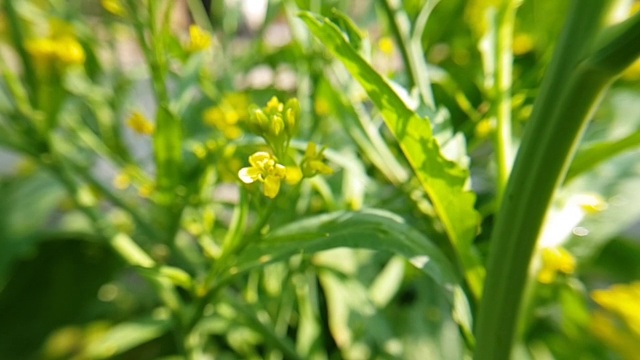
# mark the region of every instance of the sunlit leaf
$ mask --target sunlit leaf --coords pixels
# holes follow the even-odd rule
[[[465,189],[469,176],[468,171],[442,156],[439,145],[433,136],[431,125],[428,120],[421,118],[405,104],[401,97],[397,95],[389,83],[360,56],[347,41],[338,27],[327,19],[319,17],[309,12],[304,12],[300,15],[311,31],[344,65],[365,90],[382,115],[387,125],[398,141],[404,153],[434,205],[447,233],[457,250],[467,273],[467,278],[477,295],[482,285],[483,271],[479,260],[472,248],[472,241],[476,235],[479,218],[477,213],[474,209],[475,195]]]
[[[86,357],[94,359],[106,359],[122,353],[135,347],[162,336],[169,328],[170,324],[169,320],[142,319],[135,321],[131,321],[119,324],[110,329],[102,338],[98,339],[89,345],[86,351]]]

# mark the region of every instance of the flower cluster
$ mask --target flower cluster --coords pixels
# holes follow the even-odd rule
[[[238,175],[241,181],[247,184],[258,182],[263,184],[263,194],[270,198],[275,198],[280,191],[281,183],[285,181],[292,185],[296,184],[304,178],[312,177],[318,174],[330,174],[334,171],[324,163],[324,149],[318,151],[315,143],[309,143],[303,157],[296,163],[292,155],[288,153],[290,142],[297,130],[300,107],[296,99],[288,100],[284,105],[277,97],[273,97],[264,108],[252,107],[249,113],[249,128],[264,139],[273,152],[259,151],[249,157],[250,167],[245,167],[239,170]],[[287,160],[288,167],[279,162],[278,158]]]
[[[186,46],[186,50],[190,52],[197,52],[206,50],[210,48],[212,44],[212,36],[207,32],[200,27],[196,25],[190,25],[189,30],[190,40]]]
[[[69,24],[53,20],[49,25],[49,35],[42,37],[38,37],[27,40],[25,46],[30,55],[35,59],[39,67],[44,68],[51,66],[59,66],[63,68],[72,65],[79,65],[84,63],[86,57],[84,49],[80,43],[73,34],[73,29]]]
[[[245,183],[249,184],[258,181],[264,183],[264,195],[270,198],[274,198],[279,192],[281,181],[285,179],[287,174],[286,167],[278,163],[276,158],[269,153],[260,151],[255,153],[249,157],[250,167],[246,167],[241,169],[238,174],[239,178]]]
[[[244,133],[240,125],[248,118],[248,113],[246,109],[248,108],[248,100],[246,95],[239,93],[232,93],[224,96],[219,105],[209,108],[204,112],[203,119],[204,123],[217,129],[223,134],[226,139],[233,140],[238,138]]]
[[[138,111],[134,111],[130,116],[127,121],[127,125],[135,132],[141,135],[151,135],[155,130],[155,125],[142,114]]]
[[[267,104],[265,108],[252,107],[249,112],[249,126],[254,133],[264,138],[267,143],[274,151],[277,156],[284,156],[291,140],[297,130],[300,111],[299,103],[297,99],[290,99],[284,105],[278,98],[274,96]]]

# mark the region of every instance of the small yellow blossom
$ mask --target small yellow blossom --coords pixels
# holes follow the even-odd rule
[[[640,280],[629,284],[619,284],[611,286],[609,289],[600,290],[596,290],[591,293],[591,297],[598,305],[621,318],[627,324],[628,328],[634,332],[636,336],[640,336],[640,311],[638,311],[638,304],[640,304]]]
[[[542,251],[542,268],[539,273],[537,278],[539,282],[546,284],[552,283],[555,279],[558,272],[566,274],[571,274],[575,271],[576,265],[576,261],[572,254],[565,249],[560,247],[554,248],[544,248]]]
[[[40,38],[28,40],[25,46],[28,52],[38,61],[42,64],[46,64],[57,61],[63,65],[83,64],[85,60],[85,53],[81,44],[73,37],[66,36],[61,38]]]
[[[296,166],[287,166],[286,169],[286,182],[290,185],[294,185],[298,183],[302,180],[303,176],[302,172],[300,168]]]
[[[389,37],[387,36],[383,36],[385,37],[381,37],[378,41],[378,47],[381,52],[386,55],[389,56],[393,54],[395,47],[393,40]]]
[[[479,121],[476,125],[475,129],[475,133],[477,137],[482,139],[486,138],[492,134],[494,130],[494,126],[492,121],[489,119],[484,119]]]
[[[301,166],[301,170],[305,177],[310,177],[314,176],[318,173],[328,175],[333,173],[333,169],[332,169],[324,163],[324,159],[323,150],[317,152],[317,148],[315,143],[309,141]]]
[[[265,111],[268,115],[275,114],[283,111],[284,104],[280,102],[278,98],[274,95],[267,104]]]
[[[71,37],[65,37],[57,40],[57,56],[59,60],[63,63],[68,65],[77,64],[83,64],[85,61],[85,53],[83,48],[79,42],[75,39]]]
[[[528,34],[524,33],[520,33],[515,36],[513,40],[513,51],[514,55],[519,56],[524,55],[530,52],[534,49],[534,41],[532,37]]]
[[[119,173],[114,177],[113,182],[114,187],[119,190],[123,190],[128,188],[131,184],[131,178],[127,172],[125,171]]]
[[[149,120],[141,113],[135,110],[130,116],[127,121],[127,125],[135,132],[142,135],[151,135],[155,131],[155,127],[153,123]]]
[[[191,150],[197,158],[201,160],[205,158],[207,154],[207,149],[204,144],[200,143],[196,143],[191,146]]]
[[[120,0],[101,0],[101,4],[104,9],[110,13],[117,16],[123,17],[126,15],[126,11],[124,6]]]
[[[153,193],[155,190],[155,186],[154,184],[149,182],[139,187],[138,191],[138,195],[143,198],[150,198]]]
[[[604,198],[601,195],[593,193],[586,193],[584,194],[577,195],[576,199],[578,204],[585,214],[590,215],[596,214],[601,212],[607,209],[608,205]]]
[[[272,155],[266,152],[261,151],[255,153],[249,157],[250,167],[246,167],[239,170],[238,175],[241,181],[248,184],[258,181],[264,184],[263,194],[270,198],[275,198],[279,191],[281,183],[286,177],[287,172],[285,167],[277,162],[277,159]]]
[[[213,107],[206,110],[203,116],[204,123],[221,131],[226,138],[231,140],[239,138],[242,134],[242,129],[237,124],[239,117],[233,110],[227,112],[220,107]]]
[[[331,106],[327,100],[323,98],[317,98],[314,104],[314,108],[316,112],[319,116],[326,116],[330,114]]]
[[[194,52],[201,51],[210,48],[212,41],[212,36],[207,32],[200,27],[196,25],[192,25],[189,27],[190,41],[187,47],[187,51]]]
[[[227,139],[232,140],[239,138],[243,133],[240,123],[244,121],[248,118],[248,112],[249,100],[245,94],[237,93],[230,93],[223,96],[219,105],[206,109],[203,115],[203,119],[204,123],[220,130]]]

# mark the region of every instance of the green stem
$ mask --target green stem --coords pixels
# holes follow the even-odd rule
[[[525,288],[528,268],[547,210],[555,191],[561,183],[583,130],[607,88],[621,71],[640,54],[640,22],[636,16],[626,27],[611,40],[593,50],[597,33],[605,24],[607,14],[614,2],[598,0],[574,0],[565,29],[545,78],[540,95],[536,102],[531,120],[515,162],[493,233],[488,262],[484,295],[480,305],[476,330],[477,344],[475,359],[499,360],[509,359],[518,324],[520,305]]]
[[[431,109],[435,109],[435,104],[429,81],[427,65],[422,46],[422,34],[430,12],[438,1],[432,1],[431,4],[425,4],[419,15],[416,28],[412,31],[411,26],[411,22],[407,14],[401,9],[402,3],[396,0],[382,0],[381,2],[389,23],[390,29],[397,41],[403,61],[409,74],[409,88],[416,86],[420,95],[422,102]]]
[[[166,84],[165,75],[168,71],[165,56],[164,42],[161,31],[162,27],[158,29],[157,22],[164,23],[159,17],[164,14],[160,11],[166,2],[162,1],[149,1],[148,6],[148,18],[146,23],[138,17],[134,17],[133,23],[139,42],[149,66],[152,87],[158,106],[156,116],[156,129],[154,135],[154,155],[156,163],[156,182],[158,189],[157,199],[162,209],[162,222],[165,226],[166,236],[165,241],[171,240],[178,227],[181,209],[178,205],[176,190],[180,183],[182,172],[182,127],[180,121],[170,109],[170,99]],[[129,6],[133,9],[137,8],[135,0],[128,0]]]
[[[497,12],[496,17],[495,46],[493,50],[496,63],[495,75],[493,80],[491,109],[493,116],[496,120],[495,150],[497,173],[497,203],[500,204],[509,176],[513,159],[513,150],[511,124],[511,102],[512,68],[513,58],[512,45],[516,8],[516,1],[507,0]]]
[[[31,104],[35,102],[33,97],[36,92],[38,81],[34,67],[30,56],[27,52],[25,46],[26,43],[22,33],[22,28],[19,22],[20,20],[14,6],[14,0],[4,0],[4,7],[6,12],[12,38],[13,45],[17,52],[22,63],[24,73],[27,81],[28,87],[33,91],[28,94],[31,95]]]

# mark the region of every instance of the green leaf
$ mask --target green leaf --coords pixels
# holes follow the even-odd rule
[[[640,131],[637,131],[621,139],[599,143],[594,145],[579,152],[572,163],[565,181],[568,181],[576,176],[581,174],[595,167],[605,161],[617,155],[640,147]]]
[[[479,295],[482,284],[484,271],[481,262],[471,246],[477,232],[479,217],[474,208],[475,195],[465,189],[469,176],[468,171],[442,156],[440,146],[434,138],[430,121],[421,118],[409,108],[388,82],[365,61],[352,47],[338,27],[327,19],[319,17],[309,12],[304,12],[300,15],[311,31],[344,65],[351,74],[362,86],[381,113],[386,124],[400,144],[403,152],[434,205],[447,234],[457,250],[461,261],[465,269],[467,280],[475,294]]]
[[[360,212],[352,212],[340,211],[316,216],[291,223],[270,233],[262,242],[248,247],[236,260],[235,265],[230,268],[230,274],[237,274],[265,264],[286,259],[296,254],[310,254],[321,251],[340,247],[363,248],[380,251],[385,251],[401,255],[436,281],[442,288],[449,289],[458,285],[459,276],[450,262],[435,244],[423,235],[404,222],[402,218],[383,210],[368,209]]]
[[[102,337],[91,343],[86,350],[85,357],[93,359],[107,359],[131,349],[161,336],[169,329],[170,324],[169,320],[143,319],[122,323],[117,325],[112,328]]]

